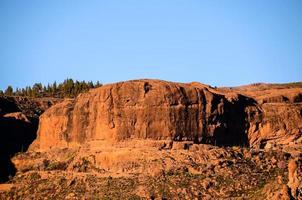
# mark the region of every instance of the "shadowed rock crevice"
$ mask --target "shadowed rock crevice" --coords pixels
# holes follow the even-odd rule
[[[11,159],[17,152],[23,152],[27,151],[31,143],[36,139],[36,135],[38,127],[38,114],[41,113],[55,102],[60,100],[40,99],[32,99],[24,97],[0,97],[0,161],[0,182],[4,182],[8,180],[12,175],[13,177],[16,172],[13,162],[12,164]]]
[[[35,139],[38,126],[38,119],[31,119],[31,121],[25,121],[13,118],[14,117],[1,117],[0,120],[1,139],[0,142],[0,160],[1,158],[0,167],[0,182],[4,182],[8,180],[9,176],[14,176],[16,171],[13,164],[10,159],[13,156],[18,152],[26,152],[29,146]]]
[[[249,146],[248,131],[250,127],[249,123],[251,113],[248,112],[248,108],[251,107],[256,111],[256,115],[261,115],[261,111],[256,107],[256,102],[254,99],[246,97],[242,95],[238,95],[238,99],[235,103],[231,103],[227,101],[224,101],[225,107],[224,105],[224,109],[225,114],[219,117],[223,118],[219,120],[223,122],[223,125],[218,128],[214,131],[214,144],[220,146]]]
[[[6,97],[1,97],[0,100],[0,116],[5,114],[8,113],[16,112],[20,112],[20,110],[17,105],[13,99],[14,98]]]
[[[153,87],[147,82],[144,83],[144,89],[146,95],[151,89]]]

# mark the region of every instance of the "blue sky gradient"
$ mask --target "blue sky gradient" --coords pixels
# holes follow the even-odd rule
[[[232,86],[257,82],[285,82],[302,81],[302,0],[232,0],[185,0],[114,0],[110,1],[94,0],[81,1],[73,0],[40,0],[34,1],[0,0],[0,89],[4,89],[9,85],[16,87],[22,87],[38,82],[46,83],[56,81],[61,81],[68,77],[73,79],[98,81],[105,83],[142,78],[152,78],[183,82],[197,81],[216,86]]]

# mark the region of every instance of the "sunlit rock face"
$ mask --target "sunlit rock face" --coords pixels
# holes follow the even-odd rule
[[[109,84],[82,94],[73,100],[67,100],[50,108],[40,117],[40,121],[37,140],[32,145],[32,149],[48,149],[54,147],[66,147],[83,144],[90,141],[99,140],[113,142],[134,139],[146,139],[182,141],[186,140],[198,143],[208,143],[221,146],[236,145],[244,146],[251,145],[258,145],[271,139],[275,133],[288,138],[297,132],[301,131],[301,113],[297,116],[288,117],[290,121],[288,126],[282,128],[280,124],[271,125],[271,115],[279,115],[279,108],[267,107],[259,104],[252,98],[233,92],[220,90],[198,83],[178,83],[156,80],[149,80],[145,79]],[[287,109],[288,115],[296,110],[291,111]]]

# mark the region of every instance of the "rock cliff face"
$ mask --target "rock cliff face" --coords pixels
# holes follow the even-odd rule
[[[264,147],[267,146],[271,146],[277,144],[285,144],[297,143],[302,144],[302,115],[301,117],[302,105],[300,104],[290,104],[284,103],[272,104],[270,103],[261,105],[262,111],[262,120],[258,123],[251,123],[251,127],[249,131],[249,141],[251,145],[259,145]]]
[[[260,121],[251,121],[248,133],[249,142],[251,146],[271,146],[275,144],[284,144],[282,145],[298,143],[296,144],[302,144],[302,83],[291,83],[289,84],[256,84],[234,88],[231,90],[250,97],[256,100],[261,110]],[[223,92],[229,92],[228,90]]]
[[[301,136],[301,105],[297,102],[289,105],[285,104],[279,105],[264,104],[252,96],[236,90],[214,89],[208,86],[197,83],[184,84],[155,80],[136,80],[106,85],[80,95],[74,100],[67,100],[52,107],[40,117],[40,121],[37,140],[32,145],[31,149],[48,149],[52,147],[65,147],[83,144],[90,141],[99,140],[110,142],[132,139],[146,139],[182,141],[188,140],[198,143],[208,143],[221,146],[236,145],[265,145],[269,140],[280,141],[286,137],[287,142],[295,140]]]
[[[105,140],[110,142],[136,138],[147,139],[154,139],[187,140],[205,143],[211,143],[219,145],[238,145],[247,143],[246,131],[249,125],[246,120],[254,116],[248,116],[245,111],[247,108],[257,113],[260,112],[252,99],[239,95],[234,95],[228,98],[224,95],[215,92],[209,87],[199,84],[186,84],[176,83],[154,80],[138,80],[106,85],[100,88],[92,90],[79,96],[74,100],[68,100],[56,105],[48,110],[41,116],[37,141],[33,144],[33,148],[65,147],[69,145],[80,144],[93,140]]]

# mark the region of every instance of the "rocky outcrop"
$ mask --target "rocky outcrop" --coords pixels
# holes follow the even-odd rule
[[[268,146],[268,145],[272,146],[280,144],[285,145],[295,143],[301,144],[302,140],[302,117],[301,113],[302,109],[302,104],[281,103],[273,104],[270,103],[261,105],[262,114],[262,118],[259,123],[251,122],[251,127],[249,130],[249,139],[251,146],[259,145],[263,147]]]
[[[37,139],[32,146],[32,150],[43,149],[48,149],[52,147],[66,147],[83,144],[95,140],[112,142],[130,139],[151,139],[158,140],[191,141],[198,143],[207,143],[222,146],[236,145],[245,146],[258,146],[263,147],[270,142],[277,144],[288,144],[292,142],[302,142],[301,132],[302,128],[301,111],[302,107],[298,97],[302,93],[301,88],[289,88],[290,91],[285,92],[286,88],[282,91],[284,98],[276,98],[276,102],[271,103],[274,99],[263,101],[267,96],[255,97],[261,92],[257,90],[253,96],[250,90],[229,89],[215,89],[209,86],[198,83],[176,83],[157,80],[136,80],[105,85],[100,88],[94,89],[80,95],[75,100],[67,100],[49,109],[40,117],[40,121]],[[272,93],[265,92],[270,96],[280,95],[275,87]]]
[[[290,83],[288,84],[256,84],[234,88],[231,90],[245,95],[256,100],[261,110],[261,121],[251,121],[248,138],[251,146],[272,147],[275,145],[302,144],[302,83]],[[223,89],[224,92],[229,92],[231,91]]]
[[[254,120],[260,111],[255,104],[253,99],[237,94],[229,96],[219,93],[207,86],[196,83],[188,84],[177,83],[155,80],[137,80],[107,85],[90,91],[80,95],[74,100],[68,100],[56,105],[45,112],[40,118],[38,137],[32,147],[40,149],[54,147],[66,147],[70,145],[82,144],[88,141],[95,140],[104,140],[111,142],[134,138],[143,139],[168,139],[177,141],[188,140],[198,143],[210,143],[218,145],[246,145],[248,141],[246,131],[250,127],[246,119]]]

